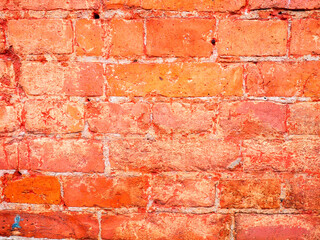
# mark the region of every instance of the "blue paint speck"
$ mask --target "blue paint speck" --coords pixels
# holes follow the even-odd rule
[[[12,230],[16,228],[21,228],[20,223],[20,221],[22,221],[21,217],[18,215],[17,214],[14,220],[14,224],[12,226]]]

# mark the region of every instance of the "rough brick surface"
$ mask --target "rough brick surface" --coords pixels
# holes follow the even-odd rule
[[[282,240],[293,239],[319,240],[320,158],[320,0],[0,0],[0,239],[15,239],[20,236],[29,239],[153,239],[157,240],[240,239]]]
[[[119,216],[102,216],[102,239],[131,239],[133,238],[162,239],[229,239],[231,219],[228,215],[212,214],[199,215],[177,214],[160,213],[158,214],[134,214]]]

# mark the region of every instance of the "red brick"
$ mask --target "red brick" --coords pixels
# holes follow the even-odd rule
[[[64,190],[64,201],[67,206],[76,207],[101,207],[108,208],[131,207],[146,207],[147,201],[146,190],[148,186],[148,178],[143,176],[133,177],[119,177],[83,176],[79,177],[73,176],[75,177],[62,177],[62,179]]]
[[[102,64],[98,63],[70,62],[62,62],[64,63],[52,62],[43,63],[37,62],[22,62],[20,83],[27,94],[34,95],[66,95],[70,96],[74,95],[79,96],[100,96],[103,94],[104,76],[103,78],[104,70]]]
[[[144,55],[144,33],[143,20],[133,20],[113,19],[110,23],[111,38],[110,55],[113,56],[137,56]]]
[[[9,105],[3,101],[0,101],[0,133],[11,132],[12,132],[18,129],[19,128],[18,111],[17,107],[10,105]]]
[[[19,215],[22,219],[20,222],[21,229],[18,229],[20,236],[26,237],[64,239],[70,238],[77,239],[97,239],[99,230],[97,217],[91,214],[72,212],[36,212],[14,211],[6,211],[2,210],[0,213],[0,232],[1,236],[12,236],[12,225],[16,216]]]
[[[247,79],[247,92],[253,96],[267,96],[290,97],[294,96],[299,97],[303,96],[308,97],[320,97],[320,79],[319,62],[313,61],[309,61],[307,62],[295,62],[297,63],[289,62],[285,63],[273,62],[263,62],[248,65],[247,70],[248,74]]]
[[[59,182],[57,178],[52,176],[42,176],[28,177],[24,177],[20,179],[15,179],[10,176],[6,178],[6,184],[5,184],[3,193],[7,202],[23,203],[44,204],[44,203],[49,204],[59,204],[61,200],[60,195],[60,186]]]
[[[221,208],[258,208],[265,209],[280,208],[280,195],[281,189],[280,184],[280,180],[274,179],[243,179],[237,180],[231,179],[233,180],[223,180],[219,183],[218,188],[220,191],[220,204]]]
[[[14,66],[12,62],[13,61],[6,60],[4,61],[0,60],[0,95],[1,93],[8,94],[12,94],[14,91],[16,86],[15,77]],[[1,49],[0,51],[1,53]]]
[[[286,105],[273,103],[269,102],[234,102],[230,103],[226,102],[220,103],[219,111],[218,128],[218,132],[223,135],[231,138],[235,137],[246,138],[250,138],[260,136],[276,137],[280,136],[285,133],[286,129],[286,112],[287,108]]]
[[[109,158],[112,170],[149,171],[155,172],[160,171],[214,171],[221,169],[225,169],[239,157],[239,145],[231,142],[226,142],[220,139],[212,139],[209,137],[204,137],[197,135],[190,135],[187,137],[164,137],[157,139],[130,138],[114,140],[109,142]]]
[[[5,51],[6,43],[6,39],[5,32],[4,28],[0,25],[0,53],[4,52]],[[0,10],[1,8],[1,2],[0,4]]]
[[[286,141],[282,140],[248,140],[244,141],[242,155],[243,153],[243,166],[246,171],[271,171],[292,172],[290,171],[299,172],[311,171],[314,172],[320,172],[320,166],[319,168],[320,161],[319,150],[320,146],[318,138],[310,138],[301,137],[297,138],[292,138]]]
[[[149,104],[143,102],[131,103],[111,103],[92,103],[87,106],[87,117],[89,125],[89,129],[94,132],[107,133],[119,133],[124,134],[145,133],[151,125],[150,115],[151,113]]]
[[[45,19],[22,19],[18,20],[8,20],[8,40],[9,44],[13,46],[14,50],[21,54],[44,54],[49,53],[64,54],[72,52],[72,42],[73,34],[72,29],[71,22],[67,20]]]
[[[217,47],[219,55],[234,56],[282,56],[286,54],[287,36],[287,22],[283,21],[269,20],[271,21],[247,20],[222,20],[219,24]]]
[[[149,19],[146,24],[147,30],[147,40],[146,47],[148,56],[179,56],[186,57],[199,56],[207,57],[211,55],[213,51],[213,47],[211,43],[215,29],[215,19]]]
[[[103,0],[104,6],[107,8],[116,8],[127,7],[125,8],[132,7],[138,7],[142,4],[140,4],[141,0]]]
[[[11,140],[11,138],[4,138],[0,139],[0,169],[2,170],[13,169],[17,169],[18,167],[18,143]]]
[[[213,125],[216,119],[217,111],[217,105],[215,104],[210,105],[202,104],[183,103],[177,102],[171,103],[156,103],[153,107],[153,121],[157,128],[158,128],[162,131],[169,133],[185,132],[192,133],[211,131],[213,130]]]
[[[320,210],[320,203],[318,200],[320,197],[320,179],[315,177],[301,176],[295,176],[289,178],[286,182],[285,186],[286,190],[285,189],[286,196],[283,202],[283,206],[286,208],[290,208],[308,210]]]
[[[26,114],[25,115],[25,127],[28,132],[39,133],[68,133],[81,132],[84,128],[84,109],[83,105],[78,103],[72,102],[66,102],[55,100],[30,100],[26,102],[25,107]]]
[[[231,219],[228,215],[214,214],[193,215],[189,214],[180,214],[158,213],[156,214],[136,214],[103,216],[101,225],[102,231],[102,239],[170,239],[174,240],[183,239],[229,239],[231,224]]]
[[[291,32],[292,36],[290,46],[290,53],[294,55],[320,54],[320,20],[314,19],[301,19],[297,20],[292,21],[292,27]],[[319,6],[320,8],[320,4],[319,2]]]
[[[304,103],[298,103],[290,105],[289,106],[288,126],[288,130],[289,134],[306,135],[320,135],[320,104],[318,103],[306,102]]]
[[[165,63],[161,64],[140,64],[118,65],[110,65],[107,70],[108,94],[112,96],[145,96],[149,94],[154,93],[169,97],[194,97],[217,96],[242,96],[243,92],[242,87],[243,67],[238,64],[225,65],[213,63]]]
[[[142,7],[148,9],[174,10],[187,11],[217,11],[221,12],[228,11],[234,12],[245,6],[245,0],[223,0],[219,1],[205,0],[178,0],[180,1],[174,0],[161,1],[155,0],[142,0]]]
[[[215,202],[215,186],[216,182],[212,179],[210,179],[200,174],[184,174],[186,175],[178,174],[164,174],[160,175],[153,176],[151,183],[151,187],[152,191],[151,198],[154,204],[158,207],[165,206],[180,207],[178,206],[187,207],[207,207],[214,206]]]
[[[30,0],[8,0],[6,4],[6,7],[11,10],[39,10],[37,11],[46,10],[54,10],[67,9],[71,10],[90,9],[98,9],[100,4],[98,0],[81,0],[83,1],[75,0],[65,1],[59,0],[55,1],[47,0],[36,0],[38,1]],[[1,2],[0,5],[1,7]]]
[[[36,139],[27,139],[24,148],[20,154],[19,169],[35,170],[59,172],[103,172],[104,170],[103,148],[102,143],[94,140],[74,139],[64,139],[60,140],[45,138],[40,138]]]
[[[104,44],[105,30],[101,21],[99,20],[95,20],[81,19],[76,21],[75,29],[76,45],[76,49],[77,55],[97,56],[101,56],[103,52]]]
[[[284,215],[276,214],[272,215],[262,214],[237,214],[235,219],[236,233],[236,239],[239,240],[257,239],[258,240],[271,240],[275,239],[279,240],[294,239],[306,239],[315,240],[320,238],[320,232],[319,223],[320,219],[319,216],[308,214],[282,214]]]
[[[307,0],[309,1],[301,0],[293,0],[289,1],[285,0],[249,0],[249,5],[250,9],[257,9],[276,8],[295,9],[304,9],[302,10],[311,9],[315,9],[320,7],[320,4],[318,0]]]

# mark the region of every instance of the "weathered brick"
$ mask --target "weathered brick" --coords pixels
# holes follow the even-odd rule
[[[64,192],[64,201],[67,206],[84,207],[93,207],[95,206],[107,208],[130,207],[146,207],[147,201],[146,191],[148,186],[148,178],[143,176],[135,177],[118,177],[86,176],[77,177],[76,175],[72,177],[62,177]]]
[[[0,60],[0,94],[3,93],[12,93],[14,90],[16,86],[15,77],[14,66],[12,62],[13,61],[5,60]],[[1,53],[1,49],[0,51]]]
[[[319,62],[313,61],[309,61],[307,62],[288,62],[284,63],[276,62],[260,62],[256,64],[249,64],[247,68],[247,78],[246,89],[250,96],[265,96],[288,97],[296,96],[298,97],[302,96],[309,97],[320,97],[320,77]]]
[[[11,169],[17,169],[18,167],[18,142],[11,141],[11,138],[2,138],[4,139],[0,139],[0,169],[4,170]]]
[[[32,95],[64,95],[73,96],[71,95],[80,96],[100,96],[103,94],[104,76],[103,78],[104,70],[102,64],[98,63],[70,62],[49,62],[45,63],[24,61],[22,62],[20,83],[26,93]]]
[[[137,56],[144,55],[144,33],[143,20],[133,20],[113,19],[110,23],[111,38],[110,55],[113,56]]]
[[[10,45],[12,45],[14,50],[21,54],[44,54],[48,53],[65,54],[72,52],[72,42],[73,34],[72,29],[71,22],[67,20],[49,19],[21,19],[17,20],[8,20],[8,41]]]
[[[320,7],[320,4],[318,0],[310,0],[306,1],[302,0],[293,0],[289,1],[285,0],[249,0],[249,5],[250,9],[257,9],[276,8],[295,9],[304,9],[302,10],[309,9],[315,9]]]
[[[320,172],[320,166],[319,168],[320,161],[319,150],[320,146],[318,138],[295,137],[285,141],[283,140],[244,140],[242,151],[243,159],[243,164],[244,170],[251,171],[271,171],[292,172],[290,171],[299,172],[303,172],[307,171],[316,172]]]
[[[75,30],[76,45],[76,49],[77,55],[96,56],[101,56],[103,52],[104,46],[105,29],[104,28],[102,22],[99,20],[95,20],[81,19],[76,21]]]
[[[265,209],[280,208],[280,200],[281,184],[280,180],[276,179],[236,179],[238,180],[233,179],[231,180],[223,180],[219,182],[218,188],[220,191],[220,204],[221,208],[258,208]]]
[[[292,21],[292,27],[291,32],[292,36],[290,46],[290,53],[294,55],[320,54],[320,20],[314,19],[301,19],[297,20]],[[320,8],[320,4],[319,2],[319,6]]]
[[[177,102],[171,103],[156,103],[153,107],[153,122],[157,128],[161,131],[169,133],[186,132],[190,133],[199,132],[212,131],[214,123],[216,119],[217,111],[217,104],[197,104]]]
[[[287,36],[287,21],[273,20],[268,21],[250,20],[222,20],[219,24],[217,47],[219,55],[234,56],[282,56],[286,54]]]
[[[13,106],[14,105],[9,105],[3,101],[0,101],[0,133],[10,132],[14,131],[19,128],[18,112],[17,107]]]
[[[26,114],[25,115],[25,127],[28,132],[39,133],[68,133],[79,132],[83,130],[84,126],[84,108],[82,104],[73,102],[53,100],[30,100],[26,102],[25,107]]]
[[[320,210],[320,203],[318,200],[320,197],[320,179],[316,177],[302,176],[298,176],[300,175],[288,178],[285,184],[285,190],[286,196],[283,202],[283,206],[286,208],[290,208],[308,210]]]
[[[3,27],[3,26],[0,25],[0,53],[4,52],[6,47],[6,42],[5,31]],[[1,8],[1,2],[0,4],[0,10]]]
[[[245,5],[245,0],[223,0],[219,1],[205,0],[178,0],[180,1],[174,0],[161,1],[153,0],[142,0],[142,7],[146,9],[154,9],[169,10],[192,11],[217,11],[221,12],[228,11],[233,12],[238,10]]]
[[[213,171],[226,168],[239,157],[239,151],[240,149],[238,144],[224,141],[220,139],[212,139],[209,137],[204,137],[197,135],[190,135],[187,137],[164,137],[156,139],[130,138],[113,140],[109,142],[109,158],[111,166],[111,169],[116,170],[153,171],[151,172],[164,171]]]
[[[126,103],[109,103],[93,103],[88,104],[86,116],[88,120],[89,125],[89,129],[94,132],[105,133],[119,133],[123,134],[146,133],[151,124],[150,115],[151,113],[149,104],[142,102],[132,103],[134,102]]]
[[[149,94],[154,93],[169,97],[194,97],[217,96],[240,96],[243,94],[242,87],[243,67],[238,64],[225,65],[213,63],[165,63],[163,64],[140,64],[114,65],[108,66],[107,72],[108,90],[109,95],[114,96],[145,96]]]
[[[132,7],[139,7],[141,4],[141,0],[103,0],[104,6],[107,8],[116,8],[127,7],[125,8]]]
[[[12,236],[12,227],[15,218],[18,214],[21,219],[20,223],[21,229],[18,229],[20,236],[25,237],[64,239],[70,238],[75,239],[97,239],[99,230],[97,217],[91,214],[86,213],[68,212],[37,212],[15,211],[6,211],[2,210],[0,213],[0,232],[1,236]]]
[[[270,102],[259,102],[252,101],[248,102],[231,102],[233,103],[226,102],[220,103],[219,110],[218,127],[217,125],[218,133],[231,138],[237,137],[244,138],[249,138],[261,136],[262,137],[268,136],[269,137],[278,137],[285,133],[286,129],[286,113],[287,107],[283,104],[278,104]]]
[[[59,140],[47,138],[37,138],[35,139],[27,139],[24,146],[21,147],[19,166],[19,169],[34,170],[61,172],[103,172],[104,170],[103,148],[102,143],[94,140],[72,139],[63,139]]]
[[[290,103],[289,108],[289,113],[287,122],[288,124],[288,130],[289,134],[306,135],[320,135],[320,104],[318,103],[307,102],[303,103],[296,103],[291,105]]]
[[[179,56],[183,57],[200,56],[207,57],[211,55],[213,51],[213,47],[211,43],[215,29],[215,19],[149,19],[146,24],[147,30],[147,39],[146,48],[148,56]]]
[[[213,214],[194,215],[188,214],[180,214],[159,213],[155,214],[137,214],[102,216],[102,221],[101,225],[102,231],[102,239],[184,239],[229,239],[231,227],[231,219],[229,215]]]
[[[214,206],[215,202],[215,186],[216,182],[214,180],[204,176],[200,174],[187,175],[177,174],[161,174],[153,177],[150,184],[152,191],[151,198],[153,202],[157,207],[161,206],[184,207],[207,207]]]
[[[237,214],[235,219],[236,233],[236,239],[240,240],[257,239],[271,240],[274,239],[280,240],[291,239],[307,239],[314,240],[319,239],[320,235],[320,229],[318,224],[320,220],[319,216],[308,214],[298,214],[300,215],[292,214],[276,214],[272,215],[262,214]]]
[[[20,179],[16,179],[11,176],[8,176],[7,175],[3,193],[6,201],[9,202],[22,203],[45,204],[43,203],[50,204],[59,204],[61,200],[60,191],[60,186],[59,182],[57,178],[52,176],[42,176],[28,177],[24,177]]]
[[[99,0],[81,0],[83,1],[75,0],[66,1],[60,0],[53,1],[49,0],[39,0],[35,1],[31,0],[8,0],[5,7],[11,10],[39,10],[37,11],[46,10],[55,10],[66,9],[70,10],[91,9],[98,9],[100,4]]]

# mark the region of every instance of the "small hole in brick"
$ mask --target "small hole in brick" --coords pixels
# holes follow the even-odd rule
[[[133,62],[138,62],[138,60],[136,59],[134,59]]]
[[[96,19],[100,19],[100,15],[99,14],[94,12],[93,14],[93,18]]]
[[[280,11],[279,13],[281,16],[282,12],[282,11]]]
[[[216,43],[216,39],[213,38],[211,41],[212,45],[215,45]]]
[[[162,81],[163,81],[163,78],[161,77],[158,78]]]

